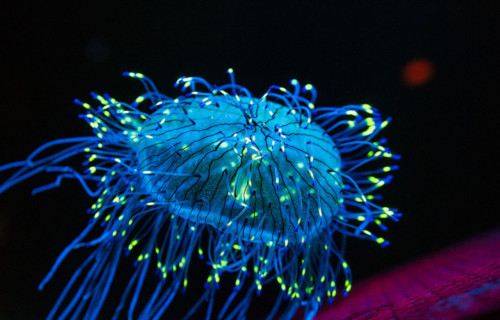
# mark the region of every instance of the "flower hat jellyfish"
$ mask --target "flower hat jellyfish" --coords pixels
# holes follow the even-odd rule
[[[379,159],[396,158],[385,145],[385,139],[375,140],[375,136],[388,124],[369,104],[315,108],[316,91],[312,85],[300,86],[297,80],[291,80],[292,90],[272,85],[260,99],[235,82],[233,71],[229,68],[231,83],[216,87],[199,77],[182,77],[175,83],[185,94],[173,99],[159,92],[151,80],[139,73],[123,74],[141,81],[147,91],[129,104],[118,101],[108,95],[91,94],[97,103],[93,105],[76,100],[86,111],[81,116],[92,128],[93,136],[56,140],[41,146],[25,160],[1,166],[0,171],[17,170],[0,188],[0,193],[35,174],[46,172],[57,175],[55,182],[33,189],[36,193],[59,186],[65,178],[76,179],[96,202],[89,208],[90,222],[80,235],[65,248],[39,287],[43,288],[70,253],[80,247],[94,248],[92,252],[75,272],[47,318],[72,318],[97,319],[106,299],[123,255],[134,259],[134,271],[116,307],[114,318],[158,319],[167,314],[174,297],[189,288],[189,270],[193,258],[201,259],[208,264],[205,287],[199,299],[184,317],[189,319],[202,305],[206,310],[206,319],[244,319],[253,296],[261,294],[267,284],[274,283],[282,290],[268,316],[269,320],[282,311],[282,319],[290,319],[300,306],[305,306],[305,319],[312,319],[321,305],[334,300],[338,289],[347,294],[351,288],[351,276],[349,266],[342,256],[345,236],[354,236],[374,241],[383,246],[389,243],[376,233],[385,229],[382,219],[396,220],[401,215],[394,210],[373,203],[381,197],[372,193],[391,180],[390,172],[398,166],[376,166]],[[222,277],[232,279],[234,287],[221,308],[213,307]],[[63,164],[67,159],[82,154],[86,156],[83,171]],[[150,292],[143,286],[144,280],[154,278],[157,286]],[[52,155],[41,157],[47,150]]]

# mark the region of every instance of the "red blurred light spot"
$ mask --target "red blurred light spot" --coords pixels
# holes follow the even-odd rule
[[[435,71],[434,64],[429,60],[425,58],[416,58],[411,60],[404,66],[402,76],[403,80],[405,84],[412,87],[416,87],[421,86],[429,82],[434,75]]]

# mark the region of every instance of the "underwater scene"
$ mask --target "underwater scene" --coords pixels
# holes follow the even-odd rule
[[[16,2],[4,5],[2,12],[4,45],[0,158],[0,319],[307,319],[500,319],[500,220],[494,208],[498,194],[495,150],[499,120],[495,115],[500,65],[495,53],[500,6],[493,1],[427,3],[310,1],[172,1],[29,3]]]

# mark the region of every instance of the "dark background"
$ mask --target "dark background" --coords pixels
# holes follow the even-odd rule
[[[128,102],[143,91],[139,83],[121,76],[122,71],[142,72],[154,80],[161,91],[173,97],[179,94],[171,85],[181,75],[197,75],[217,84],[228,83],[227,68],[234,67],[237,81],[257,95],[262,95],[271,84],[286,85],[291,78],[315,85],[319,93],[317,106],[369,103],[394,119],[384,133],[393,152],[403,156],[392,184],[384,188],[384,204],[399,208],[405,215],[399,223],[392,223],[384,235],[392,244],[383,250],[373,243],[354,239],[348,243],[347,257],[356,281],[499,226],[498,199],[498,140],[499,46],[498,1],[200,1],[165,1],[108,2],[94,5],[87,1],[47,2],[32,3],[20,1],[1,4],[1,71],[0,164],[23,159],[36,147],[52,139],[91,134],[88,126],[76,116],[82,110],[71,102],[75,98],[90,102],[89,91],[104,92]],[[35,289],[61,251],[87,225],[85,211],[92,201],[76,183],[68,182],[61,187],[31,198],[29,190],[52,180],[44,176],[20,184],[0,196],[0,319],[42,319],[49,311],[72,271],[71,258],[42,293]],[[435,76],[425,85],[414,87],[406,85],[401,76],[405,64],[419,56],[433,61]],[[1,181],[9,176],[2,172]]]

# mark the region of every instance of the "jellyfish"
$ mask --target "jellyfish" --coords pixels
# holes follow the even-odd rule
[[[386,165],[389,159],[398,159],[376,135],[389,123],[369,104],[315,108],[316,90],[310,83],[302,87],[294,78],[289,89],[273,85],[260,97],[253,96],[248,89],[236,83],[233,70],[229,68],[230,83],[216,86],[199,77],[182,77],[175,82],[182,94],[173,99],[160,92],[152,81],[141,73],[125,72],[125,76],[141,81],[146,91],[130,103],[120,102],[109,95],[92,93],[93,103],[74,101],[85,110],[80,117],[92,128],[93,136],[60,139],[42,145],[24,160],[0,166],[0,171],[15,171],[0,187],[0,193],[39,173],[53,174],[56,181],[33,189],[33,195],[60,186],[66,178],[77,180],[89,196],[96,200],[88,210],[89,224],[63,251],[39,286],[40,291],[49,282],[66,258],[78,248],[89,248],[89,255],[73,274],[47,318],[70,318],[97,319],[106,303],[118,269],[127,261],[133,265],[132,275],[115,305],[113,319],[159,319],[167,315],[175,298],[190,289],[190,270],[199,258],[206,265],[205,286],[191,291],[202,292],[183,318],[187,319],[204,310],[205,319],[244,319],[253,297],[260,295],[266,286],[276,286],[279,293],[267,317],[289,319],[304,305],[304,319],[312,319],[322,304],[332,302],[340,290],[345,296],[352,287],[350,267],[343,257],[346,238],[350,236],[367,239],[386,247],[389,242],[377,234],[387,229],[382,220],[398,220],[400,213],[395,209],[379,205],[378,188],[391,181],[391,171],[398,169],[397,165]],[[222,282],[232,284],[233,290],[226,294],[220,307],[213,303]],[[71,167],[66,163],[73,157],[85,159],[81,168]],[[151,288],[143,285],[152,278],[155,284]]]

